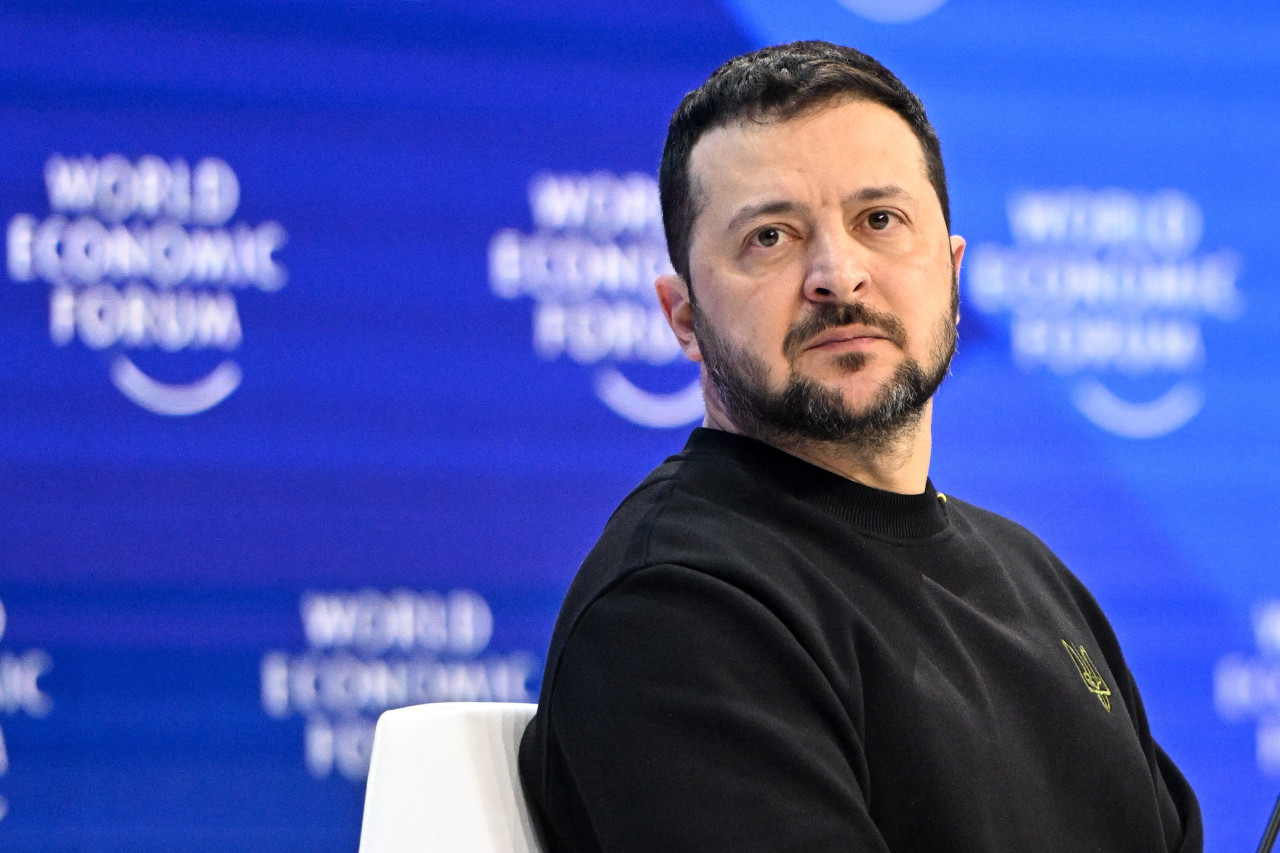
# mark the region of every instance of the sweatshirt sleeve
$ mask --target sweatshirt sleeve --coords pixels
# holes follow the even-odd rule
[[[840,697],[792,631],[760,601],[726,582],[689,568],[662,564],[638,570],[596,599],[573,625],[556,665],[542,734],[547,787],[558,799],[541,803],[555,850],[654,851],[888,851],[869,815],[866,764],[856,718],[849,718],[849,696]]]

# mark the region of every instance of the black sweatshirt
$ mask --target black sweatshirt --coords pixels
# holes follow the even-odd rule
[[[864,487],[749,438],[698,428],[683,451],[653,472],[618,508],[566,596],[552,639],[537,717],[521,745],[520,768],[527,796],[543,824],[552,851],[798,851],[976,853],[1047,851],[1201,851],[1203,844],[1198,804],[1186,781],[1152,739],[1139,696],[1109,624],[1086,589],[1034,535],[1002,517],[940,494],[902,495]]]

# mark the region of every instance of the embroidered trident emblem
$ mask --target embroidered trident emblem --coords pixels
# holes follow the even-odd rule
[[[1062,643],[1070,656],[1086,686],[1099,700],[1105,709],[1110,713],[1111,707],[1111,691],[1083,645],[1074,646],[1063,638]]]

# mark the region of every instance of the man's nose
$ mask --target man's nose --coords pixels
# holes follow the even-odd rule
[[[806,299],[816,302],[850,302],[869,282],[869,274],[865,256],[866,250],[852,236],[843,233],[816,233],[811,237],[805,273],[804,294]]]

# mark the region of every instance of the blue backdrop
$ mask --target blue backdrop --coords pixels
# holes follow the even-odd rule
[[[850,43],[882,59],[922,96],[944,142],[957,232],[966,236],[960,354],[937,402],[934,480],[940,489],[1007,514],[1038,532],[1093,589],[1115,622],[1159,737],[1200,791],[1213,853],[1253,848],[1280,783],[1280,536],[1266,519],[1277,505],[1280,300],[1274,289],[1280,180],[1280,10],[1235,1],[1045,3],[1020,0],[537,0],[268,0],[7,2],[0,9],[0,216],[5,235],[0,304],[0,843],[7,850],[354,850],[373,722],[385,707],[439,700],[532,701],[559,598],[613,506],[700,418],[694,368],[678,355],[649,290],[665,263],[653,174],[670,110],[724,58],[768,43],[813,36]]]

